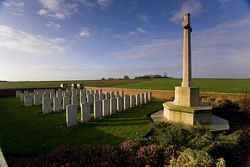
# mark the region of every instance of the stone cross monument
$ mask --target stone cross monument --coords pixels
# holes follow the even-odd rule
[[[191,66],[191,35],[192,29],[190,23],[190,14],[188,13],[184,15],[183,24],[183,29],[184,27],[183,34],[183,74],[182,87],[191,87],[191,79],[192,75]]]
[[[212,107],[202,104],[200,99],[200,95],[199,88],[192,87],[192,78],[191,55],[191,34],[192,30],[190,20],[190,13],[185,13],[183,17],[183,62],[182,60],[183,65],[183,69],[182,82],[181,86],[175,88],[175,98],[173,102],[165,102],[163,105],[164,109],[163,116],[167,121],[176,122],[187,124],[193,126],[200,125],[204,125],[208,127],[213,130],[220,130],[229,128],[228,121],[212,116]]]

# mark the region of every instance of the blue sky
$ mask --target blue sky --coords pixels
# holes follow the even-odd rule
[[[181,41],[182,35],[181,18],[182,12],[190,12],[193,30],[192,37],[192,51],[193,77],[250,78],[250,0],[130,0],[0,0],[0,80],[60,80],[83,79],[98,79],[104,77],[121,77],[125,75],[133,76],[147,74],[162,74],[166,71],[170,76],[181,77]]]

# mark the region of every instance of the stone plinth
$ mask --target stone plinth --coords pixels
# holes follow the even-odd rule
[[[186,107],[194,106],[198,106],[200,105],[200,101],[199,88],[187,87],[175,87],[175,97],[174,104],[182,106],[188,106]]]
[[[171,122],[177,122],[187,124],[192,126],[199,125],[203,125],[210,124],[211,122],[212,114],[211,109],[212,111],[212,107],[210,106],[203,106],[189,107],[177,105],[175,103],[171,102],[167,102],[163,104],[164,108],[164,112],[163,114],[166,119]]]

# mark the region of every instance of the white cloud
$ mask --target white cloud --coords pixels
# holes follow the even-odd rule
[[[64,48],[62,45],[62,40],[57,38],[55,39],[46,38],[41,36],[34,35],[26,32],[20,31],[14,28],[4,25],[0,25],[0,39],[1,43],[0,44],[1,52],[3,53],[4,51],[11,52],[15,52],[16,54],[23,55],[30,55],[34,56],[39,55],[47,55],[51,54],[52,55],[56,53],[63,52]]]
[[[11,14],[19,16],[23,15],[24,11],[24,5],[25,5],[23,1],[24,0],[6,0],[2,2],[3,6],[4,6],[9,10]]]
[[[91,33],[88,28],[83,28],[81,32],[80,33],[80,37],[83,38],[89,38],[91,35]]]
[[[68,18],[73,15],[79,12],[80,4],[86,7],[91,8],[99,8],[103,9],[108,7],[112,4],[112,0],[39,0],[41,7],[38,11],[37,14],[43,16],[51,17],[59,19],[63,19]]]
[[[48,11],[44,9],[40,9],[38,12],[38,15],[45,16],[48,14]]]
[[[61,28],[61,24],[53,22],[54,21],[47,21],[49,22],[45,25],[49,28],[60,29]]]
[[[187,12],[191,13],[192,16],[195,16],[201,13],[203,8],[202,3],[198,0],[188,0],[184,1],[182,5],[180,10],[174,12],[174,13],[170,19],[171,21],[175,22],[179,22],[182,18],[183,14]]]
[[[64,0],[39,0],[39,1],[42,6],[42,7],[38,12],[38,14],[42,16],[46,16],[53,17],[59,19],[64,19],[71,16],[72,15],[78,12],[79,9],[77,8],[79,7],[78,3],[70,1]]]
[[[112,0],[97,0],[97,4],[101,7],[105,8],[111,5],[112,4]]]
[[[141,33],[145,33],[147,31],[141,27],[137,27],[137,29],[136,30]]]

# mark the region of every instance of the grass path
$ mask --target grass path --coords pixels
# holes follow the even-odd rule
[[[41,107],[23,107],[19,101],[13,97],[8,98],[0,98],[0,141],[3,151],[8,154],[36,154],[48,152],[61,144],[118,144],[124,140],[130,138],[140,138],[146,135],[151,130],[151,123],[148,117],[149,114],[162,108],[161,102],[153,102],[139,108],[135,108],[127,112],[114,114],[112,117],[107,118],[80,125],[73,128],[65,128],[65,113],[57,113],[45,115],[40,112]]]

